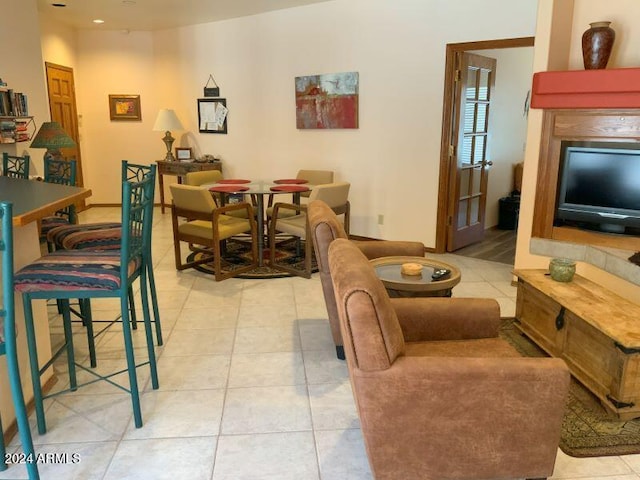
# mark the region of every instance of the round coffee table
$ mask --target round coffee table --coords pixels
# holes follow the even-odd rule
[[[423,257],[401,256],[392,256],[373,259],[369,261],[391,297],[407,297],[424,296],[451,297],[451,289],[460,282],[461,276],[460,270],[455,266],[436,260]],[[406,275],[401,273],[401,266],[405,263],[420,263],[423,267],[420,275]],[[444,269],[450,270],[450,274],[438,280],[433,280],[431,276],[435,270]]]

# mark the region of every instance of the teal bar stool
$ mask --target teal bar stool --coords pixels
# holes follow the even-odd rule
[[[51,156],[45,156],[44,163],[44,181],[48,183],[52,183],[72,186],[76,186],[76,175],[77,167],[76,160],[65,160],[52,158]],[[48,232],[57,227],[72,225],[77,223],[77,218],[75,205],[71,205],[60,210],[56,211],[54,215],[48,216],[43,218],[40,223],[40,242],[47,241]],[[54,245],[48,242],[48,249],[50,252],[54,250]]]
[[[153,205],[154,177],[148,176],[143,180],[122,182],[122,236],[120,249],[111,251],[63,250],[50,253],[25,266],[15,274],[15,291],[22,293],[25,316],[38,431],[42,434],[46,432],[43,399],[69,391],[75,391],[81,386],[104,380],[129,393],[131,397],[135,427],[139,428],[143,425],[136,368],[148,365],[153,389],[159,387],[147,288],[148,256]],[[122,329],[127,368],[107,375],[101,375],[89,368],[75,362],[69,303],[69,299],[88,299],[93,298],[119,298]],[[65,338],[65,345],[53,358],[40,367],[36,346],[32,302],[37,299],[60,299],[62,307],[62,315]],[[148,360],[139,363],[135,360],[128,300],[128,292],[139,278]],[[70,385],[68,389],[43,396],[40,379],[41,374],[49,368],[58,354],[66,351]],[[76,366],[97,377],[82,385],[77,384]],[[113,381],[110,377],[127,372],[129,383],[128,388]],[[89,313],[86,323],[88,330],[92,331],[92,320]]]
[[[27,179],[29,178],[30,160],[30,155],[18,156],[13,156],[3,151],[2,175],[9,177]]]
[[[2,334],[0,341],[0,354],[5,356],[7,361],[7,371],[19,434],[26,460],[26,467],[30,480],[40,479],[25,405],[20,377],[17,353],[14,302],[14,279],[12,209],[11,203],[5,202],[0,202],[0,223],[1,227],[0,254],[2,269],[2,297],[0,307],[0,320],[3,324],[0,334]],[[3,438],[0,438],[0,470],[5,471],[8,467],[4,460],[6,452]],[[0,435],[3,430],[0,424]]]
[[[80,250],[84,249],[103,250],[120,250],[121,238],[121,222],[100,222],[92,223],[60,226],[49,231],[47,238],[48,244],[52,244],[55,250]],[[148,270],[147,275],[151,296],[157,345],[163,345],[162,331],[153,268],[151,244],[151,229],[149,229],[149,237],[146,243],[148,247],[146,253]],[[141,181],[148,177],[152,177],[152,183],[155,183],[156,173],[156,165],[143,165],[130,163],[123,159],[121,177],[123,181]],[[137,321],[133,300],[133,293],[130,291],[131,322],[135,330]],[[151,213],[151,222],[153,221]]]

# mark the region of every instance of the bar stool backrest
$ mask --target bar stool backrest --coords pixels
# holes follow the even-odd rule
[[[8,177],[28,179],[29,178],[30,160],[30,155],[18,156],[13,156],[3,151],[2,175]]]

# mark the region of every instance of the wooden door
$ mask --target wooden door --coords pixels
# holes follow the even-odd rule
[[[66,132],[76,143],[78,147],[61,149],[62,155],[66,158],[75,158],[77,163],[76,182],[78,186],[84,186],[83,177],[83,171],[79,146],[78,119],[76,106],[74,80],[73,75],[73,69],[63,66],[45,62],[48,90],[51,120],[59,123]]]
[[[458,55],[458,64],[454,94],[454,111],[451,136],[450,155],[455,168],[451,168],[447,246],[447,251],[453,251],[483,239],[487,188],[489,171],[492,163],[487,157],[491,92],[495,82],[496,59],[489,58],[461,51]]]

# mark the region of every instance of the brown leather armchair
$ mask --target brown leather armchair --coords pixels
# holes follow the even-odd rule
[[[339,359],[344,359],[344,351],[338,316],[328,260],[328,251],[329,245],[335,238],[348,238],[346,232],[334,211],[324,202],[320,200],[312,200],[308,206],[308,213],[309,225],[321,281],[332,334],[336,348],[336,354]],[[399,241],[353,241],[369,259],[390,256],[424,256],[425,247],[421,242]]]
[[[370,465],[376,480],[409,480],[543,478],[550,476],[553,472],[569,383],[569,371],[563,360],[551,358],[523,358],[505,341],[498,338],[499,310],[496,300],[451,298],[407,298],[391,299],[362,252],[348,240],[336,239],[329,248],[329,262],[336,297],[349,373]]]

